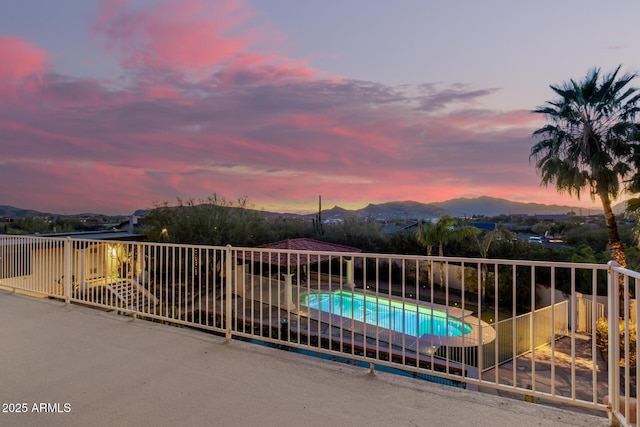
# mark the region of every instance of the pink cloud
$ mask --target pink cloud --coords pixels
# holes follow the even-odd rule
[[[146,93],[148,98],[153,100],[156,99],[179,99],[181,98],[180,94],[176,90],[176,89],[170,86],[160,85],[155,85],[147,88]]]
[[[203,0],[166,0],[160,3],[136,8],[126,1],[120,0],[104,0],[101,5],[94,27],[96,34],[105,40],[106,47],[120,56],[122,64],[128,68],[140,68],[186,70],[197,73],[206,72],[210,73],[222,66],[238,60],[242,55],[245,62],[247,58],[246,53],[251,46],[263,42],[265,38],[271,37],[272,32],[263,28],[254,26],[243,28],[255,14],[240,0],[207,1]],[[253,54],[250,62],[264,64],[268,60],[257,54]]]
[[[97,163],[80,163],[58,159],[56,161],[36,160],[28,160],[5,163],[0,170],[0,178],[19,184],[21,192],[13,192],[2,197],[7,203],[19,206],[29,206],[42,211],[58,213],[100,212],[113,213],[130,213],[132,205],[125,200],[138,198],[143,193],[153,198],[153,194],[149,190],[150,180],[134,168],[108,166]],[[20,193],[25,193],[29,196],[23,199]]]
[[[291,128],[303,129],[307,130],[311,129],[326,128],[335,124],[335,119],[328,117],[324,117],[317,115],[301,113],[293,113],[277,120],[277,124]]]
[[[255,107],[254,91],[215,95],[216,104],[201,104],[202,98],[183,94],[188,103],[166,103],[173,90],[140,82],[133,92],[162,95],[161,100],[148,95],[140,99],[123,93],[118,103],[104,104],[98,99],[90,109],[69,110],[76,121],[65,124],[63,109],[60,114],[33,116],[29,125],[7,121],[0,124],[0,132],[11,132],[26,140],[38,141],[52,159],[63,153],[76,161],[58,163],[74,171],[67,175],[53,169],[51,177],[41,179],[51,187],[55,183],[82,180],[82,190],[76,186],[72,192],[85,191],[85,203],[98,203],[100,185],[126,189],[126,194],[139,193],[131,198],[119,198],[109,208],[125,212],[150,205],[152,200],[172,200],[176,197],[198,197],[217,192],[231,199],[243,193],[258,203],[305,199],[310,194],[322,193],[335,199],[352,203],[399,199],[435,200],[468,195],[470,188],[491,190],[493,181],[505,180],[505,174],[521,175],[521,162],[508,171],[504,168],[505,136],[496,139],[496,133],[456,128],[465,121],[472,121],[473,114],[461,114],[452,122],[433,118],[420,122],[410,115],[403,119],[401,109],[383,104],[372,110],[367,109],[376,99],[341,101],[337,110],[332,100],[325,105],[321,102],[332,87],[330,83],[317,82],[324,97],[304,96],[304,104],[282,88],[277,91],[279,103],[267,109],[248,110],[243,103],[226,103],[242,100]],[[499,156],[491,149],[485,149],[486,155],[477,153],[478,144],[495,144]],[[485,112],[485,122],[504,123],[504,119]],[[439,128],[437,136],[429,132],[424,137],[419,131]],[[221,117],[210,107],[222,104]],[[88,163],[96,176],[86,176]],[[525,145],[521,156],[526,159]],[[20,150],[11,153],[17,158]]]
[[[103,1],[94,29],[105,38],[107,47],[121,56],[124,66],[136,68],[144,67],[173,69],[182,67],[192,69],[215,66],[228,61],[246,48],[247,41],[225,37],[225,33],[245,20],[247,11],[240,3],[222,2],[188,1],[183,2],[167,1],[144,8],[135,9],[125,1],[107,1]]]
[[[171,73],[202,81],[214,75],[216,85],[233,86],[239,83],[264,84],[290,80],[315,78],[320,73],[308,65],[307,59],[295,59],[273,53],[262,53],[266,49],[273,49],[283,36],[267,24],[254,22],[257,14],[241,0],[165,0],[159,3],[136,7],[126,0],[103,0],[93,26],[94,35],[100,40],[108,51],[114,54],[125,69],[136,72],[143,70],[147,77],[152,73]]]
[[[446,116],[437,118],[441,126],[461,129],[462,131],[482,132],[500,130],[516,127],[529,127],[533,128],[540,123],[540,117],[531,113],[530,111],[521,111],[498,112],[487,110],[464,110],[454,112]]]
[[[85,139],[63,134],[53,132],[46,130],[42,130],[26,125],[19,123],[7,121],[0,121],[0,130],[5,130],[20,133],[25,139],[36,138],[43,142],[45,141],[49,141],[49,143],[56,143],[63,142],[80,147],[85,145],[86,141]]]
[[[0,96],[13,96],[19,91],[35,92],[41,83],[41,76],[48,70],[49,64],[49,54],[39,48],[29,41],[19,37],[12,37],[0,36]]]
[[[522,200],[564,200],[552,189],[540,189],[535,171],[528,162],[531,129],[537,125],[535,116],[525,111],[496,111],[475,109],[478,99],[493,93],[494,89],[474,90],[463,85],[448,87],[429,83],[416,87],[398,87],[341,78],[324,78],[303,59],[287,58],[268,45],[278,40],[278,33],[255,21],[257,14],[241,1],[170,0],[143,6],[128,1],[104,0],[93,29],[124,67],[124,77],[113,80],[59,75],[48,71],[48,54],[21,38],[0,38],[0,53],[16,62],[16,68],[0,65],[1,140],[0,182],[16,183],[0,194],[4,203],[50,211],[124,213],[151,206],[153,201],[174,201],[176,196],[201,198],[215,192],[231,200],[246,194],[256,206],[301,206],[307,200],[311,209],[319,194],[337,204],[354,206],[394,200],[440,201],[457,197],[489,195]],[[36,85],[25,103],[1,96],[9,92],[24,95],[30,82]]]

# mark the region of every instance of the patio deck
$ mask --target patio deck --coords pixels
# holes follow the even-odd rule
[[[220,337],[186,328],[179,328],[130,318],[77,305],[67,305],[57,300],[40,299],[0,290],[0,339],[3,344],[0,376],[3,380],[0,397],[3,403],[27,403],[28,413],[0,413],[0,424],[16,426],[135,425],[260,425],[269,426],[310,425],[340,425],[361,426],[382,425],[513,426],[605,426],[608,420],[603,418],[430,383],[379,372],[372,376],[364,369],[234,340],[229,345]],[[67,402],[71,412],[40,413],[33,411],[33,403],[62,409]]]

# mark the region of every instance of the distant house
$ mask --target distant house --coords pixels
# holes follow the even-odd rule
[[[382,234],[390,235],[401,231],[413,231],[422,224],[429,222],[426,220],[422,220],[420,221],[415,221],[411,223],[404,225],[384,225],[381,230]],[[490,231],[496,229],[497,224],[492,222],[474,222],[469,225],[482,230]]]
[[[326,219],[322,220],[323,225],[324,224],[335,225],[344,223],[344,219],[340,218],[328,218],[330,219]]]
[[[397,225],[385,224],[380,230],[382,234],[393,234],[400,231],[404,231],[414,229],[418,226],[418,222],[416,222],[406,225]]]
[[[475,222],[471,223],[471,226],[478,229],[487,231],[491,231],[496,229],[497,225],[496,223],[486,222]]]
[[[126,231],[133,234],[134,229],[138,228],[139,224],[139,217],[135,215],[130,215],[124,220],[120,222],[114,223],[108,223],[102,224],[102,229],[114,231],[112,230],[122,231]]]
[[[133,232],[118,230],[102,230],[100,231],[63,232],[61,233],[39,234],[30,235],[30,236],[45,237],[57,237],[55,238],[70,237],[75,239],[98,240],[107,241],[111,240],[128,241],[140,241],[144,240],[144,235],[132,233]]]
[[[63,295],[64,283],[70,283],[74,292],[83,292],[100,287],[113,299],[122,301],[123,307],[131,306],[136,301],[156,301],[141,284],[146,278],[145,271],[144,256],[136,246],[128,246],[121,241],[144,241],[144,236],[123,231],[115,231],[97,231],[31,235],[19,240],[0,240],[0,278],[5,284],[27,290],[32,290],[51,295]],[[65,277],[65,252],[70,249],[72,254],[70,267],[71,277]],[[45,289],[32,287],[43,283],[47,285]],[[47,264],[50,268],[40,268]]]
[[[544,215],[534,215],[535,218],[540,221],[568,221],[569,219],[569,215],[565,214],[548,214]]]
[[[418,221],[415,221],[405,225],[394,225],[388,224],[384,225],[381,229],[381,233],[387,235],[393,234],[397,232],[404,231],[408,231],[412,232],[416,230],[421,224],[428,222],[427,220],[422,220]]]

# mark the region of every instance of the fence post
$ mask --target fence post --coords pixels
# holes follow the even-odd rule
[[[571,327],[573,331],[588,331],[586,309],[586,304],[582,293],[576,291],[572,299],[572,314],[577,314],[577,319],[576,324],[572,323]],[[597,298],[594,295],[593,298]]]
[[[71,238],[67,237],[64,241],[64,280],[63,282],[64,288],[65,304],[69,305],[71,295],[72,273],[72,245]]]
[[[607,318],[608,324],[608,389],[609,417],[612,425],[620,425],[616,414],[619,410],[620,384],[620,378],[619,365],[620,361],[619,346],[619,281],[618,272],[613,269],[620,266],[616,261],[608,261],[609,266],[607,279],[608,281],[608,314]]]
[[[226,343],[230,342],[232,337],[232,282],[231,277],[232,271],[231,267],[232,257],[232,246],[227,244],[225,254],[226,252],[225,269],[225,286],[226,290],[225,295],[225,315]]]

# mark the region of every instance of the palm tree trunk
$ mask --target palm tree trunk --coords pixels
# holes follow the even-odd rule
[[[620,267],[625,268],[627,266],[624,248],[619,236],[615,216],[612,210],[608,193],[606,191],[602,191],[599,195],[601,199],[604,211],[605,221],[608,234],[608,244],[612,259],[618,263]],[[624,313],[624,299],[625,295],[624,286],[624,279],[622,275],[620,275],[619,286],[619,294],[620,304],[619,302],[620,317],[623,317]]]
[[[623,245],[619,236],[615,216],[612,210],[610,201],[608,195],[601,195],[605,218],[606,226],[608,234],[608,244],[612,259],[618,263],[621,267],[626,268],[626,258]]]

